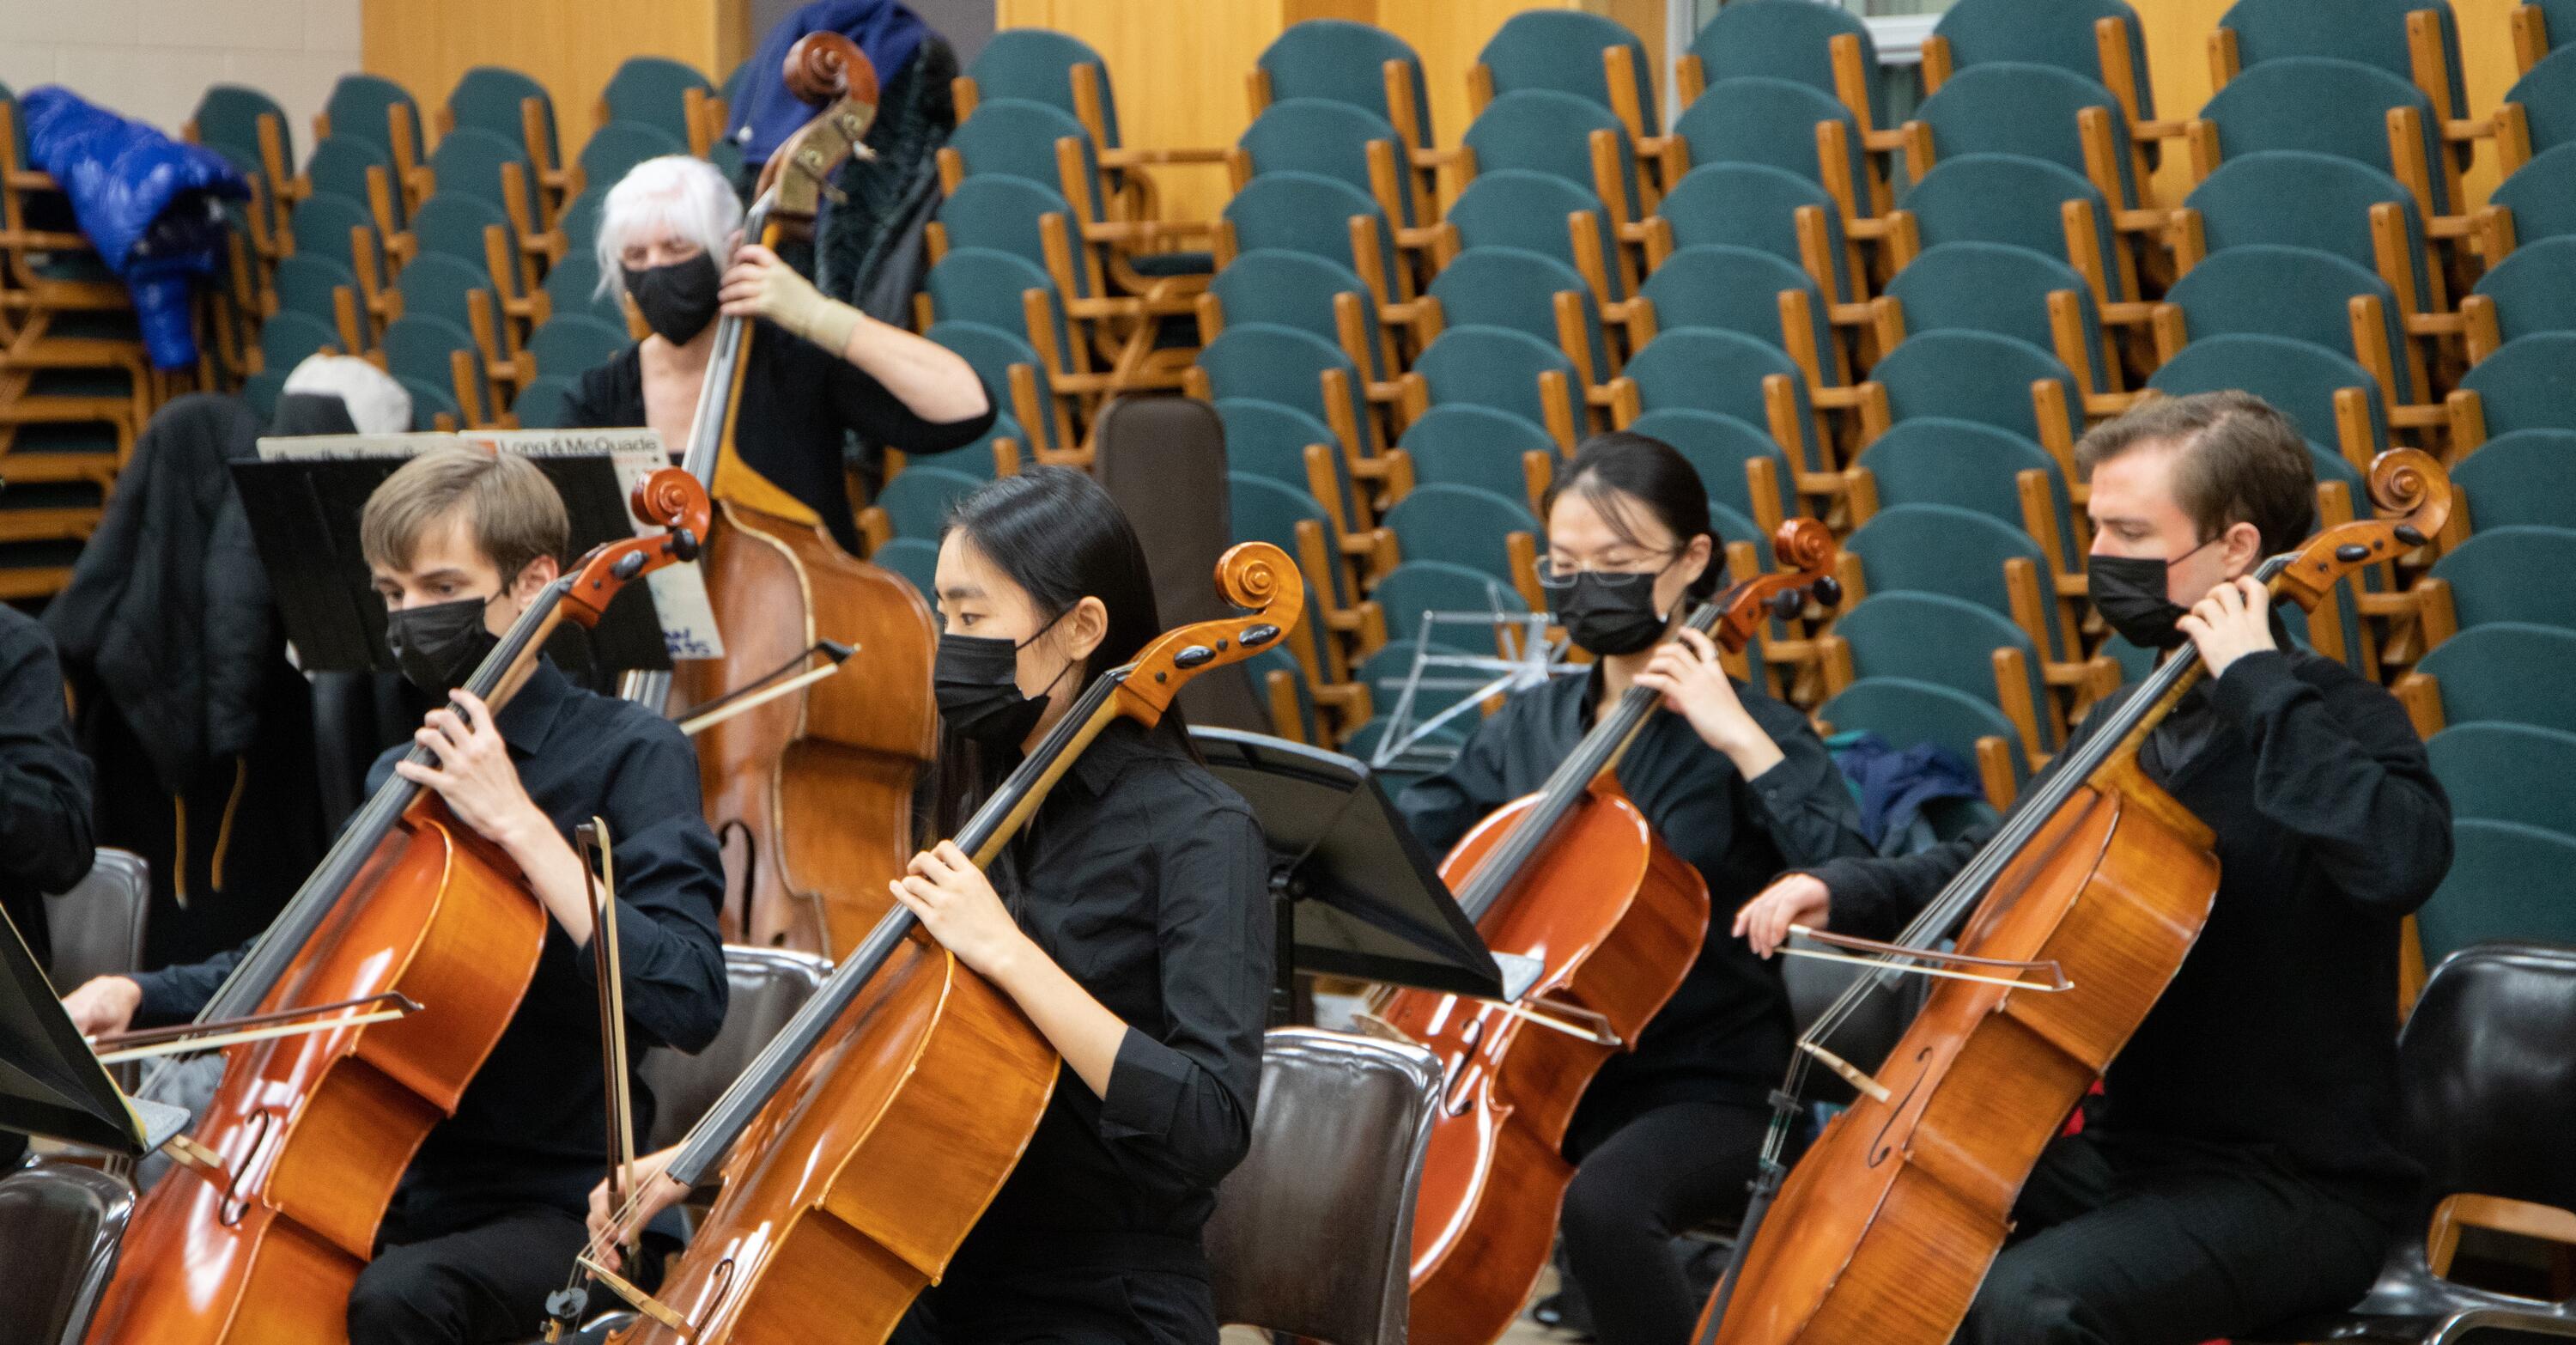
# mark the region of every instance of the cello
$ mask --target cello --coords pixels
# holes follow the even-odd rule
[[[2194,644],[2183,644],[2033,793],[1895,941],[1877,946],[1876,970],[1853,984],[1805,1035],[1776,1109],[1739,1250],[1693,1335],[1699,1345],[1871,1342],[1935,1345],[1951,1340],[2011,1227],[2011,1211],[2041,1151],[2172,981],[2207,920],[2219,882],[2212,830],[2148,777],[2137,761],[2147,735],[2206,672]],[[2451,508],[2451,487],[2435,460],[2415,449],[2380,453],[2369,474],[2373,497],[2389,516],[2330,527],[2255,571],[2274,596],[2312,610],[2341,579],[2438,536]],[[1861,1003],[1932,960],[2017,968],[2013,976],[1947,975],[1933,981],[1924,1006],[1874,1076],[1830,1057],[1816,1046]],[[1811,1055],[1845,1078],[1859,1093],[1782,1181],[1780,1161]],[[1937,949],[1956,927],[1956,954]]]
[[[174,1168],[139,1199],[87,1338],[94,1345],[208,1345],[345,1340],[347,1301],[396,1186],[428,1132],[449,1114],[513,1017],[537,967],[549,919],[500,849],[458,823],[437,794],[394,774],[380,787],[200,1015],[199,1023],[388,998],[418,1002],[419,1011],[387,1021],[336,1020],[319,1032],[228,1046],[222,1082],[190,1133],[171,1142]],[[497,710],[520,688],[550,633],[565,620],[592,627],[627,583],[695,556],[709,521],[709,502],[693,478],[667,467],[639,481],[629,501],[636,516],[667,531],[601,545],[542,590],[464,685]],[[409,761],[432,763],[428,749],[413,747]]]
[[[1442,1060],[1444,1084],[1415,1201],[1411,1271],[1413,1336],[1436,1345],[1485,1345],[1508,1327],[1547,1263],[1564,1191],[1573,1174],[1560,1149],[1582,1093],[1610,1054],[1632,1042],[1680,985],[1700,951],[1710,916],[1707,886],[1698,871],[1669,851],[1618,785],[1615,767],[1662,697],[1650,688],[1632,686],[1535,793],[1500,808],[1457,842],[1439,870],[1491,950],[1539,962],[1536,980],[1507,1004],[1449,993],[1399,989],[1384,1000],[1366,1026],[1428,1047]],[[1812,598],[1829,607],[1840,594],[1829,572],[1837,547],[1826,524],[1801,518],[1782,525],[1773,544],[1785,571],[1743,581],[1691,613],[1685,624],[1738,653],[1765,616],[1792,617]]]
[[[922,1289],[935,1281],[1016,1164],[1044,1110],[1058,1073],[1059,1057],[1009,998],[922,934],[910,910],[897,904],[839,966],[683,1140],[664,1174],[687,1187],[721,1173],[723,1190],[654,1296],[645,1296],[585,1255],[582,1268],[640,1309],[638,1320],[611,1338],[618,1345],[725,1345],[726,1341],[884,1341]],[[1154,726],[1191,677],[1273,646],[1301,613],[1304,591],[1286,554],[1262,542],[1231,547],[1216,566],[1219,591],[1249,614],[1180,626],[1155,639],[1130,664],[1101,673],[963,826],[954,841],[981,868],[989,865],[1098,734],[1119,717]],[[605,1239],[620,1239],[638,1207],[630,1200]]]
[[[905,580],[844,552],[812,512],[742,464],[734,436],[753,329],[741,316],[721,316],[681,466],[714,497],[715,526],[701,567],[725,650],[720,658],[682,661],[673,674],[630,673],[623,696],[678,716],[769,687],[820,652],[864,651],[867,678],[831,677],[741,711],[695,734],[706,817],[726,849],[727,887],[721,926],[725,939],[840,956],[893,903],[886,889],[910,855],[913,780],[935,755],[937,724],[930,675],[937,634],[928,607]],[[818,32],[798,41],[786,60],[788,84],[803,98],[830,104],[769,159],[743,234],[775,249],[797,227],[810,225],[834,167],[856,152],[875,113],[876,77],[864,54],[839,33]]]

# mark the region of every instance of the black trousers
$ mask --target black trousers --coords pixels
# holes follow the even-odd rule
[[[1674,1103],[1649,1110],[1570,1154],[1578,1163],[1560,1215],[1566,1264],[1591,1309],[1596,1338],[1604,1345],[1678,1345],[1687,1340],[1704,1303],[1692,1291],[1672,1246],[1673,1239],[1699,1224],[1740,1214],[1770,1119],[1767,1110],[1723,1102]]]
[[[1001,1275],[966,1267],[923,1295],[892,1336],[892,1345],[1217,1345],[1218,1331],[1209,1285],[1203,1277],[1167,1272],[1031,1265]]]
[[[2294,1316],[2347,1309],[2371,1286],[2391,1234],[2386,1223],[2260,1156],[2234,1150],[2088,1132],[2056,1141],[2044,1152],[2016,1207],[2016,1238],[1998,1258],[1956,1339],[1959,1345],[2181,1345],[2254,1333]]]
[[[347,1316],[350,1345],[481,1345],[530,1339],[542,1329],[546,1296],[564,1286],[586,1237],[582,1219],[559,1208],[530,1206],[455,1227],[407,1228],[399,1217],[391,1217],[376,1256],[361,1273],[351,1293]]]

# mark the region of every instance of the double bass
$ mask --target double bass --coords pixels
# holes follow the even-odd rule
[[[1433,991],[1401,990],[1386,998],[1366,1025],[1429,1047],[1442,1061],[1444,1081],[1415,1205],[1411,1273],[1411,1334],[1434,1345],[1486,1345],[1508,1328],[1548,1261],[1564,1191],[1573,1174],[1560,1149],[1582,1093],[1610,1054],[1632,1042],[1680,985],[1701,950],[1711,903],[1702,875],[1668,849],[1618,785],[1614,768],[1662,698],[1650,688],[1632,687],[1536,792],[1499,809],[1457,842],[1439,870],[1491,950],[1539,962],[1536,980],[1510,1004]],[[1738,653],[1766,615],[1794,616],[1811,598],[1829,606],[1839,597],[1829,571],[1837,548],[1826,524],[1801,518],[1782,525],[1773,544],[1784,571],[1744,581],[1689,614],[1685,624]]]
[[[585,1267],[643,1314],[612,1338],[616,1345],[725,1345],[729,1342],[812,1341],[882,1342],[946,1264],[1015,1166],[1046,1107],[1060,1058],[1011,1000],[921,933],[909,908],[894,906],[680,1143],[664,1174],[688,1187],[721,1173],[722,1193],[650,1298],[585,1257]],[[1304,594],[1293,563],[1277,547],[1249,542],[1229,549],[1216,566],[1219,591],[1249,614],[1181,626],[1152,641],[1130,664],[1100,674],[953,838],[980,868],[989,865],[1098,734],[1120,717],[1154,726],[1190,678],[1272,647],[1300,615]],[[630,1201],[607,1240],[620,1238],[636,1207]]]
[[[2206,672],[2194,645],[2184,644],[2012,814],[1971,860],[1808,1032],[1777,1106],[1738,1255],[1694,1333],[1699,1345],[1941,1344],[1951,1340],[2011,1227],[2011,1211],[2041,1151],[2172,981],[2207,920],[2219,882],[2211,829],[2150,779],[2137,762],[2147,735]],[[2448,479],[2426,453],[2399,448],[2374,460],[2369,486],[2387,517],[2333,526],[2256,570],[2275,598],[2313,609],[2340,580],[2438,536],[2452,504]],[[1862,1002],[1927,964],[1956,961],[2015,970],[2009,975],[1941,975],[1909,1029],[1872,1075],[1815,1047]],[[1781,1182],[1779,1161],[1811,1056],[1845,1077],[1859,1093]],[[1937,947],[1957,927],[1955,954]]]
[[[930,611],[906,581],[844,552],[812,512],[744,466],[734,442],[753,324],[738,316],[722,316],[680,465],[715,497],[715,526],[701,567],[725,652],[719,659],[683,660],[672,674],[631,674],[622,690],[626,698],[680,715],[772,686],[819,654],[857,651],[866,675],[829,677],[726,718],[695,735],[706,816],[726,850],[727,891],[720,925],[725,939],[842,956],[892,903],[887,889],[909,857],[915,775],[935,756],[937,721],[929,676],[937,637]],[[864,54],[837,33],[819,32],[798,41],[785,62],[789,86],[802,97],[829,105],[769,159],[743,234],[774,249],[815,217],[832,171],[859,148],[875,111],[876,77]]]
[[[221,1085],[188,1134],[171,1142],[174,1168],[139,1199],[87,1338],[94,1345],[207,1345],[344,1341],[347,1301],[396,1186],[428,1132],[451,1113],[516,1011],[536,971],[549,920],[507,855],[455,819],[438,795],[395,774],[385,781],[200,1015],[200,1023],[391,999],[417,1002],[419,1011],[384,1021],[357,1015],[305,1035],[228,1046]],[[621,589],[657,569],[694,558],[709,522],[709,502],[693,478],[665,467],[638,483],[629,502],[636,516],[667,531],[601,545],[543,589],[464,685],[498,710],[524,682],[547,638],[563,620],[593,627]],[[434,765],[427,748],[413,747],[409,761]]]

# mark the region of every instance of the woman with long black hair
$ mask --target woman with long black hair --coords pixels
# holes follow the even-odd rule
[[[1545,503],[1548,540],[1540,577],[1559,625],[1596,660],[1589,677],[1559,678],[1513,696],[1477,729],[1450,768],[1407,789],[1398,804],[1414,831],[1434,850],[1445,850],[1496,808],[1535,790],[1633,685],[1664,696],[1616,767],[1619,783],[1667,846],[1704,876],[1714,911],[1731,912],[1783,870],[1869,852],[1844,783],[1803,715],[1726,674],[1710,638],[1677,625],[1716,589],[1722,573],[1702,482],[1675,449],[1650,437],[1619,431],[1586,440]],[[1578,1165],[1560,1217],[1567,1264],[1605,1345],[1675,1345],[1687,1339],[1698,1309],[1671,1245],[1676,1234],[1740,1210],[1769,1118],[1766,1096],[1786,1068],[1793,1035],[1789,1002],[1777,967],[1713,930],[1685,981],[1628,1052],[1611,1056],[1585,1094],[1569,1129],[1565,1155]]]
[[[893,893],[949,951],[1012,997],[1063,1058],[1061,1076],[1027,1151],[936,1287],[924,1294],[896,1338],[907,1343],[1039,1341],[1105,1345],[1213,1345],[1218,1333],[1200,1236],[1218,1183],[1249,1147],[1273,964],[1266,843],[1245,802],[1197,763],[1176,712],[1150,731],[1122,718],[1100,733],[986,873],[946,839],[919,853]],[[947,835],[1061,717],[1096,674],[1129,661],[1161,631],[1144,554],[1127,519],[1101,487],[1077,471],[1041,467],[994,481],[958,503],[943,537],[934,585],[944,628],[934,673],[944,729],[936,834]],[[650,1199],[666,1205],[682,1193],[658,1172],[668,1153],[649,1159]],[[592,1198],[593,1231],[606,1227],[606,1190]]]

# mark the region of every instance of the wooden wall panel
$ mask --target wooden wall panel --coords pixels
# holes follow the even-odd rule
[[[618,65],[633,55],[659,55],[688,62],[718,80],[749,52],[745,0],[439,0],[364,0],[362,58],[365,71],[402,83],[431,115],[464,71],[479,64],[506,65],[528,73],[547,88],[554,103],[563,153],[572,158],[595,125],[598,94]]]

